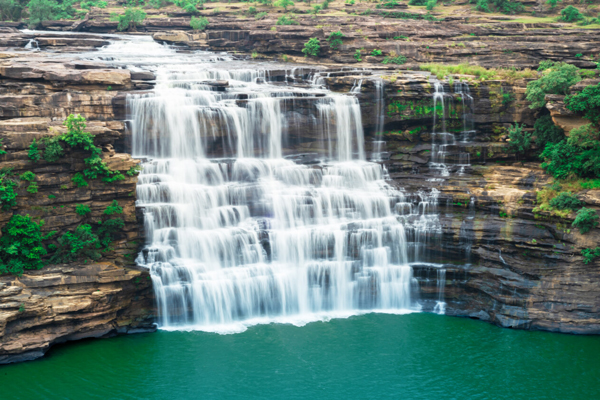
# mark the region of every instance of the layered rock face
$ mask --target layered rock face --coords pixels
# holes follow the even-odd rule
[[[10,170],[12,179],[18,182],[16,206],[0,214],[0,223],[3,227],[14,214],[28,215],[35,221],[43,221],[42,233],[57,231],[56,238],[82,224],[94,224],[101,220],[105,209],[115,200],[123,209],[124,226],[111,246],[112,251],[104,254],[101,262],[83,261],[71,264],[47,266],[38,271],[26,270],[21,277],[0,276],[0,364],[41,357],[51,345],[69,340],[156,329],[153,325],[155,310],[150,278],[146,270],[137,269],[133,261],[143,240],[143,228],[136,215],[135,201],[137,177],[125,174],[140,162],[123,152],[127,146],[123,117],[115,114],[123,113],[124,95],[118,97],[118,90],[135,90],[137,85],[151,87],[146,82],[155,76],[106,67],[103,63],[82,62],[71,56],[65,58],[40,56],[33,54],[4,53],[4,58],[0,63],[0,137],[5,154],[0,155],[1,168]],[[95,144],[102,149],[101,158],[111,170],[121,172],[126,178],[109,184],[97,179],[88,179],[88,186],[78,186],[72,180],[76,173],[81,173],[86,167],[84,159],[90,155],[86,152],[67,148],[64,155],[57,162],[32,161],[28,155],[30,145],[35,138],[41,156],[45,149],[44,138],[50,138],[65,132],[63,121],[70,114],[82,114],[88,119],[86,130],[95,135]],[[25,172],[35,173],[36,193],[27,192],[28,182],[18,178]],[[90,42],[80,38],[80,43],[93,47],[103,45],[106,41],[95,38]],[[89,206],[90,211],[86,216],[76,213],[77,205]]]

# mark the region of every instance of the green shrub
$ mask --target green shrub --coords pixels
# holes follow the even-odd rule
[[[580,12],[578,9],[571,5],[570,5],[561,10],[561,15],[559,19],[566,22],[575,22],[584,19],[584,17]]]
[[[107,2],[105,1],[99,1],[95,0],[93,1],[81,1],[80,4],[80,8],[84,9],[89,10],[93,7],[97,7],[103,9],[107,7]],[[160,7],[156,7],[154,8],[158,8]]]
[[[41,269],[44,265],[42,258],[47,252],[41,241],[48,239],[56,233],[51,232],[44,236],[41,233],[41,228],[43,221],[38,224],[31,220],[30,216],[14,215],[2,229],[2,236],[0,239],[0,274],[8,273],[20,276],[27,269]]]
[[[588,232],[594,228],[598,225],[598,220],[599,218],[595,210],[586,208],[584,207],[579,210],[575,219],[572,224],[573,227],[579,228],[581,233],[584,234]]]
[[[17,194],[14,189],[18,184],[12,179],[12,173],[10,169],[2,169],[0,172],[0,205],[2,210],[6,211],[17,205],[16,200]]]
[[[28,182],[32,181],[36,178],[35,174],[31,171],[27,171],[20,175],[20,179],[23,180],[28,181]]]
[[[32,182],[28,185],[27,190],[28,193],[34,194],[38,193],[38,186],[37,182]]]
[[[574,211],[581,207],[584,203],[580,201],[577,197],[569,192],[561,192],[555,197],[551,199],[549,203],[551,207],[555,208],[559,210],[563,210],[568,209]]]
[[[543,150],[548,143],[557,143],[565,139],[564,131],[559,127],[555,125],[550,115],[544,115],[536,120],[534,126],[534,130],[535,142],[537,147]]]
[[[290,0],[277,0],[274,2],[274,6],[277,7],[281,7],[285,9],[287,12],[287,7],[294,6],[294,2]]]
[[[549,4],[551,8],[555,8],[557,5],[559,1],[563,1],[561,0],[549,0],[545,3]]]
[[[48,197],[50,199],[56,199],[56,196],[53,194],[49,194]]]
[[[477,0],[476,5],[476,10],[484,12],[492,12],[492,7],[497,11],[507,14],[515,14],[524,11],[524,7],[521,2],[510,0]]]
[[[55,162],[61,159],[64,155],[64,151],[60,143],[59,136],[55,136],[51,138],[44,138],[43,141],[45,145],[43,156],[44,160],[48,162]]]
[[[360,49],[356,49],[356,51],[354,55],[354,58],[359,62],[363,61],[362,60],[361,55],[361,51]]]
[[[14,21],[16,22],[20,20],[22,16],[24,7],[23,1],[19,0],[0,0],[0,21]]]
[[[564,63],[554,63],[552,66],[542,71],[543,75],[538,79],[527,84],[526,95],[527,100],[531,102],[530,108],[535,109],[545,106],[545,102],[544,98],[546,94],[559,94],[563,95],[568,94],[569,87],[582,80],[579,71],[576,66]]]
[[[79,259],[88,259],[97,260],[101,258],[100,250],[101,246],[100,241],[98,236],[92,232],[92,227],[86,223],[77,227],[73,233],[69,232],[65,233],[57,240],[58,244],[54,253],[50,259],[50,263],[66,263],[75,261]]]
[[[81,216],[84,216],[90,213],[91,211],[90,207],[87,205],[81,204],[77,204],[76,207],[76,213]]]
[[[284,15],[284,16],[279,17],[276,23],[276,25],[298,25],[298,22],[292,18]]]
[[[427,10],[432,10],[437,4],[437,0],[427,0],[426,7]]]
[[[195,30],[205,30],[208,25],[209,25],[209,20],[205,17],[202,16],[198,17],[192,17],[190,22],[190,26]]]
[[[515,125],[508,128],[510,142],[509,143],[509,147],[510,151],[518,155],[523,154],[530,148],[531,144],[531,134],[524,132],[523,129],[525,125],[520,126],[516,122]]]
[[[597,125],[600,123],[600,82],[599,84],[587,86],[580,93],[566,96],[564,100],[566,107],[572,111],[584,113],[584,117],[591,121],[593,123]]]
[[[502,105],[505,106],[506,106],[515,100],[514,95],[513,97],[512,93],[505,93],[503,92],[501,93],[502,97]]]
[[[584,258],[584,264],[588,264],[594,261],[595,258],[600,257],[600,247],[596,247],[595,249],[583,249],[581,252]]]
[[[136,175],[140,172],[142,171],[143,167],[139,164],[137,164],[129,169],[125,174],[131,177],[132,177]]]
[[[383,55],[382,51],[378,49],[374,49],[373,51],[372,49],[371,55],[374,56],[381,56]]]
[[[327,39],[331,48],[335,50],[338,50],[339,48],[343,43],[342,39],[344,36],[342,32],[340,31],[336,31],[338,32],[332,32]]]
[[[387,56],[382,60],[383,65],[384,64],[394,64],[401,65],[406,63],[407,59],[404,55],[399,55],[395,57]]]
[[[113,21],[118,21],[117,31],[121,31],[130,30],[130,29],[135,30],[135,28],[145,20],[147,14],[142,10],[138,8],[127,8],[124,14],[120,14],[112,13],[110,19]]]
[[[73,176],[74,177],[70,180],[77,186],[75,187],[81,187],[88,186],[88,182],[86,181],[84,176],[82,173],[78,172]]]
[[[313,56],[315,57],[319,55],[320,49],[320,42],[318,38],[310,38],[309,41],[304,44],[304,47],[302,51],[305,55],[305,57],[310,56],[308,55]]]
[[[421,6],[425,5],[427,1],[428,0],[410,0],[408,4],[410,5]]]
[[[57,2],[53,0],[31,0],[27,5],[29,12],[29,26],[33,27],[39,24],[44,21],[56,19],[55,12],[58,6]]]
[[[98,229],[98,236],[100,240],[100,244],[107,250],[109,250],[109,246],[115,239],[115,234],[123,229],[124,225],[124,221],[119,218],[113,218],[99,223],[100,225]]]
[[[107,208],[104,212],[105,215],[109,215],[120,214],[124,213],[122,207],[118,204],[117,200],[113,200],[111,204]]]
[[[260,12],[256,14],[255,19],[259,20],[267,16],[268,14],[268,12]]]
[[[593,178],[600,176],[600,148],[583,148],[569,144],[567,140],[563,140],[558,143],[547,143],[545,148],[540,157],[545,161],[541,164],[545,170],[556,178],[561,179],[565,179],[574,176],[584,178],[588,177]]]
[[[569,136],[567,140],[568,144],[582,148],[586,149],[593,148],[598,148],[600,151],[600,144],[599,140],[600,133],[592,124],[588,124],[573,129],[570,131]]]
[[[38,146],[35,138],[29,147],[28,156],[32,161],[36,163],[40,160],[40,156]]]

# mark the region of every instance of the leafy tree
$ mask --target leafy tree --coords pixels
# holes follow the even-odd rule
[[[48,239],[56,233],[51,232],[44,236],[41,233],[41,227],[43,223],[38,224],[31,220],[30,216],[14,215],[2,229],[2,236],[0,239],[0,274],[9,273],[20,276],[27,269],[41,269],[44,265],[42,258],[47,252],[41,241]]]
[[[561,11],[561,15],[560,20],[567,22],[576,22],[585,18],[584,17],[578,9],[571,5],[569,5]]]
[[[0,0],[0,21],[18,21],[21,19],[23,10],[25,5],[25,1],[21,0]]]
[[[565,179],[572,176],[583,177],[596,178],[600,176],[600,147],[596,146],[592,148],[582,148],[578,146],[574,146],[565,139],[558,143],[548,143],[540,156],[545,161],[541,164],[545,170],[556,178],[561,179]]]
[[[600,148],[599,136],[600,134],[596,128],[591,124],[587,124],[571,130],[569,137],[567,141],[570,145],[575,146],[586,149],[593,148]]]
[[[305,57],[309,56],[313,56],[315,57],[319,55],[320,49],[320,42],[318,38],[310,38],[308,42],[306,42],[302,51],[305,55]]]
[[[121,31],[130,30],[135,30],[135,28],[145,20],[147,14],[142,10],[138,8],[127,8],[124,14],[120,14],[112,13],[110,19],[113,21],[118,21],[117,30]]]
[[[437,0],[427,0],[426,7],[427,10],[432,10],[437,4]]]
[[[577,112],[583,112],[585,117],[596,125],[600,124],[600,83],[585,87],[580,93],[566,96],[564,100],[566,107],[571,110]]]
[[[546,104],[544,98],[546,94],[558,94],[567,95],[570,87],[581,80],[579,70],[576,66],[564,63],[554,63],[551,67],[544,70],[541,77],[534,81],[528,83],[526,91],[526,99],[531,102],[530,108],[534,109],[543,107]]]
[[[584,207],[579,210],[575,219],[572,224],[573,227],[579,228],[581,233],[584,234],[588,232],[594,228],[598,225],[598,220],[599,218],[595,210],[586,208]]]
[[[35,26],[46,20],[54,20],[55,16],[54,14],[56,9],[58,5],[56,1],[50,0],[31,0],[27,5],[29,12],[29,26]]]
[[[205,17],[202,16],[198,17],[192,17],[190,22],[190,26],[195,30],[205,30],[208,25],[209,25],[209,20]]]

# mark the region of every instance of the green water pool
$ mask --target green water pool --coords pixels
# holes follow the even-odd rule
[[[421,313],[405,315],[370,314],[309,324],[301,327],[279,324],[253,326],[243,333],[227,335],[201,332],[160,332],[72,343],[54,348],[45,359],[0,367],[0,399],[368,399],[600,399],[600,338],[502,329],[483,322]]]

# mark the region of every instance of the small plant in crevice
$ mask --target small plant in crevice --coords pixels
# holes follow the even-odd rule
[[[34,194],[38,192],[38,186],[37,182],[34,181],[36,177],[34,173],[30,171],[27,171],[21,175],[19,179],[29,182],[29,184],[27,188],[27,192]]]
[[[383,54],[383,52],[382,51],[378,49],[374,49],[373,51],[372,49],[371,56],[382,56]]]
[[[130,176],[131,177],[136,175],[140,173],[143,169],[143,168],[140,164],[136,164],[136,165],[131,167],[127,172],[126,170],[126,175]]]
[[[36,139],[33,139],[33,140],[29,147],[28,154],[29,159],[35,163],[36,163],[40,160],[41,156],[40,155],[39,150]]]
[[[13,174],[11,169],[2,169],[0,172],[0,207],[3,211],[7,211],[13,207],[17,205],[16,200],[17,194],[14,189],[18,186],[14,179]]]
[[[194,30],[201,31],[205,30],[208,26],[209,24],[209,20],[205,17],[201,16],[199,17],[192,17],[190,21],[190,25]]]
[[[361,55],[361,51],[360,49],[356,49],[356,51],[353,57],[359,62],[363,61],[362,60]]]
[[[593,249],[585,249],[581,250],[581,253],[584,258],[584,262],[586,265],[592,262],[597,258],[600,257],[600,247],[597,247]]]
[[[81,204],[77,204],[76,207],[76,213],[81,216],[84,216],[90,213],[91,211],[90,207],[87,205]]]
[[[394,64],[401,65],[406,63],[407,62],[407,58],[403,55],[398,55],[396,56],[386,56],[383,61],[382,59],[382,64]]]

